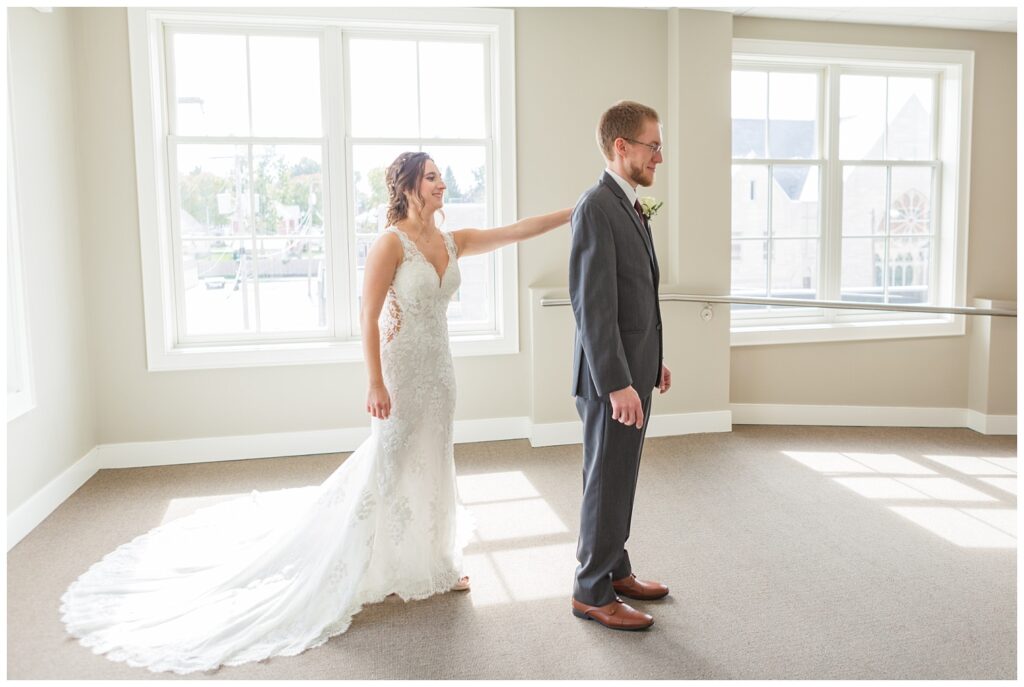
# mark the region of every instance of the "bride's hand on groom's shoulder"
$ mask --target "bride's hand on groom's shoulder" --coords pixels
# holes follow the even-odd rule
[[[367,412],[372,416],[381,419],[386,419],[390,416],[391,408],[391,399],[386,387],[382,384],[371,384],[368,392],[366,408]]]

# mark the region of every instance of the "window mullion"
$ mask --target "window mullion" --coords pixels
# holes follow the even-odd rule
[[[943,258],[942,243],[940,239],[940,229],[942,225],[941,198],[942,153],[940,149],[941,141],[941,123],[943,118],[941,106],[945,81],[941,73],[933,77],[933,95],[932,106],[933,120],[932,143],[932,182],[930,202],[930,256],[928,292],[929,296],[928,301],[930,305],[942,302],[941,292],[945,286],[941,283],[941,267]],[[948,302],[955,302],[955,297],[951,292]]]
[[[263,332],[260,323],[259,286],[259,262],[257,244],[257,222],[255,198],[255,184],[254,145],[251,141],[247,144],[248,176],[249,218],[252,248],[250,260],[246,261],[243,254],[239,270],[240,278],[244,280],[241,289],[244,328],[248,334],[254,329],[257,334]],[[245,42],[246,89],[247,107],[248,135],[253,135],[251,54],[250,37],[246,32]],[[252,270],[255,321],[254,328],[249,327],[249,309],[247,299],[247,286],[245,282],[248,270]]]
[[[767,167],[767,193],[766,204],[767,210],[766,214],[767,228],[765,240],[766,244],[765,256],[767,261],[765,275],[766,273],[765,292],[766,296],[772,297],[772,269],[774,246],[773,208],[774,198],[774,164],[770,163]],[[773,306],[766,306],[769,312],[773,311]]]
[[[883,126],[882,135],[883,143],[882,147],[883,159],[887,160],[891,159],[888,148],[889,140],[889,105],[890,89],[889,84],[890,78],[888,74],[885,75],[885,94],[883,108]]]
[[[166,130],[162,132],[165,136],[176,134],[178,130],[177,121],[177,94],[176,73],[174,61],[171,57],[173,34],[165,25],[162,29],[163,42],[162,46],[163,72],[165,81],[164,86],[164,91],[167,95],[164,111],[164,117],[160,118],[165,122]]]
[[[771,77],[770,70],[766,70],[765,75],[765,118],[763,150],[766,157],[772,158],[770,147],[771,105],[771,85],[772,81]],[[772,187],[772,178],[769,174],[769,194]]]
[[[241,288],[244,327],[247,333],[261,332],[259,315],[260,311],[259,302],[259,266],[257,242],[257,229],[255,197],[255,178],[253,145],[249,143],[247,147],[248,163],[248,193],[249,201],[248,216],[251,245],[251,258],[247,260],[242,256],[239,270],[240,278],[244,279]],[[251,270],[252,274],[253,294],[254,298],[253,311],[255,315],[254,327],[249,327],[249,309],[247,301],[247,287],[245,283]]]
[[[885,205],[883,209],[885,221],[885,226],[882,269],[882,303],[889,303],[889,287],[888,289],[890,262],[890,246],[892,238],[891,234],[892,184],[892,163],[886,163]]]
[[[423,134],[422,125],[422,111],[421,88],[421,62],[420,58],[421,48],[421,40],[415,40],[416,50],[416,108],[417,136],[421,138]],[[418,149],[422,152],[422,146]]]
[[[491,180],[485,191],[485,201],[488,213],[486,220],[490,228],[498,225],[500,195],[497,191],[497,184],[502,183],[500,171],[495,167],[495,157],[492,143],[495,139],[494,122],[494,113],[501,110],[495,100],[497,91],[494,87],[495,75],[492,71],[492,58],[493,40],[488,37],[483,54],[485,139],[484,149],[486,178]],[[506,307],[503,302],[510,299],[515,302],[514,293],[506,293],[505,280],[506,260],[503,256],[510,252],[514,254],[518,249],[513,245],[501,251],[494,251],[487,255],[488,269],[490,275],[488,301],[491,305],[491,313],[488,327],[491,331],[500,332],[506,327],[505,317]],[[501,213],[506,212],[507,208],[500,208]]]
[[[180,203],[171,201],[167,205],[169,225],[167,235],[169,256],[171,261],[169,271],[170,283],[173,293],[174,322],[173,327],[175,345],[186,340],[186,317],[183,261],[184,249],[180,232]],[[177,148],[168,142],[165,146],[168,173],[167,180],[167,191],[171,199],[179,192],[177,188],[178,179]]]
[[[929,295],[928,304],[939,304],[945,299],[939,298],[943,286],[940,282],[942,258],[942,242],[940,238],[939,227],[941,227],[941,206],[940,197],[942,165],[936,161],[933,167],[931,197],[930,249],[930,263],[928,272],[930,281],[928,291]],[[956,302],[952,295],[947,302]]]
[[[826,131],[826,149],[823,173],[827,184],[826,188],[828,206],[824,236],[823,256],[823,297],[827,300],[837,300],[841,299],[842,267],[842,196],[843,168],[839,158],[839,80],[840,70],[831,65],[825,67],[826,77],[826,97],[822,99],[824,111],[823,119]],[[823,313],[824,319],[830,323],[836,320],[837,311],[825,309]]]
[[[348,136],[353,145],[392,146],[414,147],[421,146],[436,146],[455,147],[459,146],[476,147],[489,145],[490,140],[485,138],[479,139],[465,138],[461,139],[406,137],[395,138],[361,137]]]
[[[160,30],[163,38],[162,50],[163,60],[164,88],[167,98],[163,103],[165,130],[161,132],[164,139],[164,155],[168,172],[166,180],[168,199],[173,199],[178,192],[177,147],[173,140],[177,131],[176,84],[175,64],[172,58],[172,47],[173,33],[164,25]],[[173,333],[173,344],[178,345],[186,339],[186,327],[185,296],[183,266],[183,248],[179,231],[180,221],[180,203],[169,200],[167,207],[169,225],[166,237],[168,244],[167,253],[170,258],[169,275],[172,294],[173,321],[168,323]]]
[[[227,145],[287,145],[321,145],[325,137],[286,137],[264,136],[202,136],[190,135],[182,136],[173,134],[168,136],[169,140],[175,144]]]
[[[346,37],[340,28],[332,27],[326,30],[324,68],[326,102],[325,131],[327,142],[327,170],[329,182],[325,179],[325,196],[329,204],[329,227],[325,234],[329,239],[330,293],[332,297],[330,316],[333,320],[332,336],[348,340],[354,333],[352,327],[355,279],[351,276],[350,245],[352,238],[348,229],[351,223],[348,199],[349,193],[350,163],[346,146],[349,116],[347,110],[348,94],[346,72],[347,64]]]

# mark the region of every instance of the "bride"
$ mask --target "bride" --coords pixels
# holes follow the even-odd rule
[[[470,581],[462,573],[462,549],[467,538],[464,512],[458,501],[452,446],[455,381],[447,330],[446,307],[461,283],[457,258],[490,251],[538,235],[569,222],[570,208],[490,230],[440,231],[434,216],[442,207],[445,184],[433,160],[425,153],[403,153],[387,168],[388,224],[367,255],[361,314],[362,342],[370,380],[366,407],[371,416],[371,436],[319,486],[259,493],[209,507],[146,532],[107,555],[71,584],[62,597],[61,615],[68,631],[93,652],[130,665],[182,674],[299,653],[345,631],[362,606],[395,594],[406,601],[452,590],[468,590]]]

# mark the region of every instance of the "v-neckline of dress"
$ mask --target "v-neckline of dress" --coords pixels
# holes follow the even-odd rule
[[[440,272],[434,264],[422,251],[411,237],[398,227],[394,227],[396,231],[400,231],[406,238],[412,246],[423,259],[433,270],[438,278],[438,288],[443,287],[443,280],[451,264],[451,257],[447,242],[444,236],[444,232],[439,230],[443,242],[445,247],[445,252],[447,259],[443,270]]]

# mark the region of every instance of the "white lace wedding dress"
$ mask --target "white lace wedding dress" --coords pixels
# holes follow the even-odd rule
[[[460,283],[454,240],[444,232],[449,264],[441,276],[404,234],[392,228],[402,241],[405,254],[389,290],[380,319],[382,370],[393,404],[389,420],[371,419],[371,436],[320,486],[259,493],[209,507],[151,530],[107,555],[76,580],[62,596],[61,614],[68,631],[93,652],[135,666],[181,674],[299,653],[345,631],[362,605],[380,601],[393,592],[408,601],[450,590],[461,577],[461,554],[470,526],[457,497],[452,442],[455,383],[446,320],[447,305]]]

